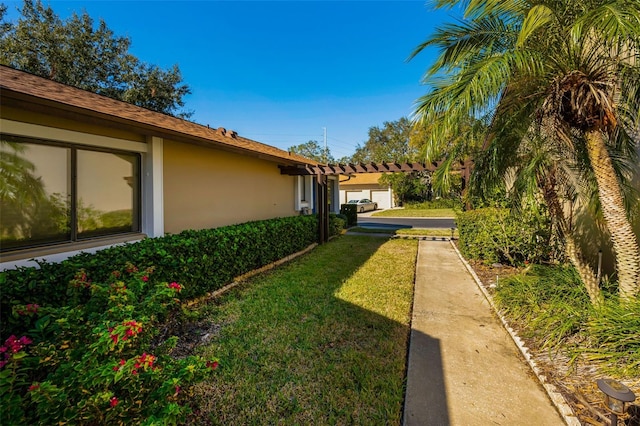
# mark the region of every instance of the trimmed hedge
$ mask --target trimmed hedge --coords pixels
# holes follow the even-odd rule
[[[197,297],[218,289],[229,283],[235,277],[273,262],[303,249],[318,240],[318,220],[316,215],[306,215],[250,222],[226,227],[204,230],[188,230],[177,234],[156,238],[149,238],[135,243],[112,247],[93,254],[82,253],[59,263],[39,263],[40,268],[24,267],[0,273],[0,319],[2,323],[1,336],[11,334],[7,320],[14,306],[30,304],[54,307],[65,306],[87,302],[89,295],[67,295],[67,287],[78,271],[83,270],[90,279],[97,282],[104,282],[114,270],[122,267],[128,263],[134,264],[140,268],[155,267],[154,275],[157,280],[169,282],[177,281],[185,285],[185,291],[181,296],[185,299]],[[330,215],[330,233],[339,233],[340,222],[335,215]]]
[[[546,261],[550,258],[554,248],[551,242],[550,221],[542,215],[512,215],[508,209],[500,208],[484,208],[456,213],[456,223],[459,233],[459,246],[463,255],[468,258],[483,261],[488,264],[499,262],[511,265],[520,265],[526,262],[538,263]]]

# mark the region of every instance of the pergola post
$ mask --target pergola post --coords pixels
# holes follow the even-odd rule
[[[318,220],[319,232],[318,243],[321,244],[328,242],[329,232],[329,223],[328,200],[328,195],[327,176],[320,173],[316,175],[317,187],[317,192],[316,209],[318,213]]]

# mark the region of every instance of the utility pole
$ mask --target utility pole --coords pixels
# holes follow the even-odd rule
[[[326,164],[328,162],[327,153],[327,131],[326,127],[323,127],[324,135],[324,146],[323,159]]]

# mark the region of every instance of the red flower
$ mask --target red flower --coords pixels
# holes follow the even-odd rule
[[[35,383],[30,386],[29,385],[28,391],[31,392],[38,390],[40,388],[40,384],[36,383]]]
[[[110,400],[110,407],[112,408],[116,406],[119,402],[117,398],[118,397],[113,396]]]
[[[5,360],[9,358],[12,353],[14,354],[20,352],[25,346],[30,344],[33,342],[29,337],[23,336],[18,339],[15,335],[11,335],[4,343],[4,345],[0,347],[0,353],[5,353]],[[7,364],[5,363],[1,365],[0,364],[0,368]]]
[[[206,363],[206,367],[211,368],[213,370],[217,369],[218,365],[219,365],[217,361],[207,361]]]
[[[147,282],[148,282],[149,278],[148,276],[142,276],[142,281]]]
[[[182,291],[181,290],[181,285],[176,282],[171,282],[173,283],[168,284],[168,288],[174,289],[178,292]]]

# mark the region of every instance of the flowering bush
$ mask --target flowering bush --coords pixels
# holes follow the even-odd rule
[[[31,304],[14,307],[13,316],[26,322],[23,337],[9,336],[0,348],[0,424],[15,425],[30,424],[178,424],[189,410],[186,397],[189,386],[207,377],[218,365],[218,360],[195,357],[176,359],[170,355],[177,339],[172,339],[173,343],[155,347],[150,344],[156,333],[157,325],[180,306],[179,294],[183,287],[176,282],[153,282],[153,268],[139,269],[128,263],[122,270],[114,271],[105,283],[92,282],[84,271],[79,271],[69,283],[68,291],[75,299],[87,301],[74,307],[50,307]]]

